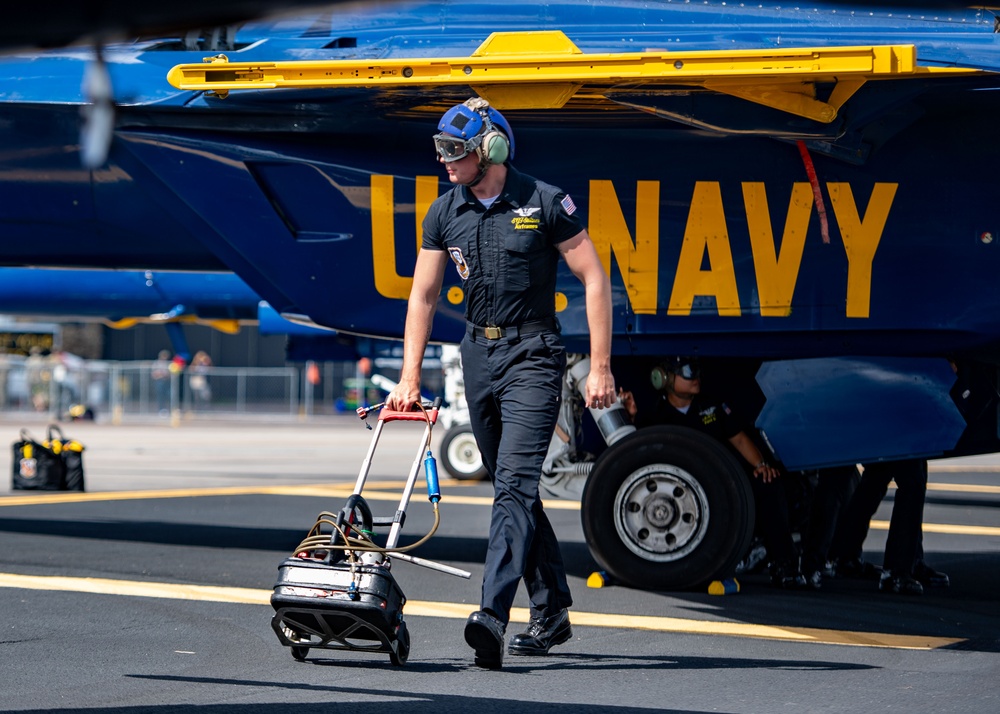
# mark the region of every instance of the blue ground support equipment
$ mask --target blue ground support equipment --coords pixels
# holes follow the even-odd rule
[[[294,658],[303,662],[312,648],[388,654],[393,665],[403,665],[409,657],[410,640],[402,612],[406,599],[391,572],[391,560],[398,559],[468,579],[469,572],[409,555],[404,552],[418,547],[433,535],[439,524],[438,502],[440,498],[436,467],[430,449],[431,433],[438,415],[438,402],[430,406],[421,405],[419,411],[403,412],[382,410],[353,492],[339,513],[322,512],[293,557],[282,560],[271,600],[274,611],[272,626],[282,645],[289,647]],[[392,421],[424,421],[426,425],[395,514],[389,517],[375,517],[362,495],[374,453],[384,426]],[[424,467],[429,499],[434,507],[435,522],[430,532],[415,543],[401,548],[398,544],[407,508],[422,462]],[[380,528],[390,529],[383,546],[376,542],[375,531]],[[362,420],[383,405],[357,409]]]

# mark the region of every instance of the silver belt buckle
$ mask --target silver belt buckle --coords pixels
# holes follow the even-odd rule
[[[484,335],[486,339],[493,340],[501,339],[502,335],[501,328],[494,326],[486,326],[484,329]]]

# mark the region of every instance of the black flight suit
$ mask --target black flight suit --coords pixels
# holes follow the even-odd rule
[[[572,604],[558,542],[541,505],[538,489],[541,469],[558,416],[566,358],[555,320],[555,286],[559,252],[556,245],[584,231],[571,198],[556,188],[508,167],[508,174],[501,194],[488,209],[465,187],[459,185],[433,202],[424,222],[422,248],[447,251],[463,280],[468,328],[461,346],[464,381],[471,423],[486,468],[495,487],[481,607],[507,624],[519,581],[524,578],[534,616],[551,617]]]

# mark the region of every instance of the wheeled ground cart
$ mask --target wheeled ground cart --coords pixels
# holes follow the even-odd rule
[[[430,450],[431,433],[438,416],[438,404],[430,405],[420,405],[420,411],[399,412],[382,409],[352,495],[338,514],[323,512],[296,551],[279,565],[279,577],[271,597],[271,603],[275,611],[271,624],[282,645],[290,647],[293,658],[304,661],[311,648],[387,653],[393,665],[403,665],[409,656],[410,638],[402,615],[406,599],[391,572],[391,559],[399,559],[469,579],[469,572],[404,554],[432,537],[439,523],[438,502],[440,498],[435,462]],[[422,421],[426,423],[421,442],[407,479],[395,514],[390,517],[374,517],[362,493],[384,425],[394,421]],[[421,465],[422,459],[429,497],[434,506],[435,522],[431,532],[412,545],[400,549],[398,543],[406,512]],[[377,544],[373,533],[380,528],[390,529],[384,545]],[[362,420],[383,405],[357,409]]]

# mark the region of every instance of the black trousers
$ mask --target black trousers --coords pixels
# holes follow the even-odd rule
[[[464,382],[472,427],[487,470],[495,489],[480,606],[507,623],[520,579],[524,579],[533,615],[549,617],[572,603],[558,541],[542,507],[538,489],[541,469],[558,416],[566,357],[557,333],[546,331],[510,341],[506,339],[491,341],[467,335],[461,346]]]
[[[750,481],[755,503],[755,511],[756,533],[764,539],[769,561],[775,564],[790,564],[798,559],[792,537],[788,504],[784,480],[788,477],[782,476],[768,484],[750,474],[747,476]]]
[[[856,466],[843,466],[817,470],[817,482],[807,527],[802,539],[802,570],[806,573],[823,570],[830,556],[830,552],[839,523],[844,521],[851,498],[861,478]]]
[[[882,568],[902,574],[911,574],[916,561],[922,558],[922,521],[927,482],[927,461],[918,459],[902,461],[866,464],[861,480],[850,501],[847,512],[835,539],[834,554],[842,559],[860,557],[871,519],[887,492],[890,481],[895,480],[897,488],[894,499]]]

